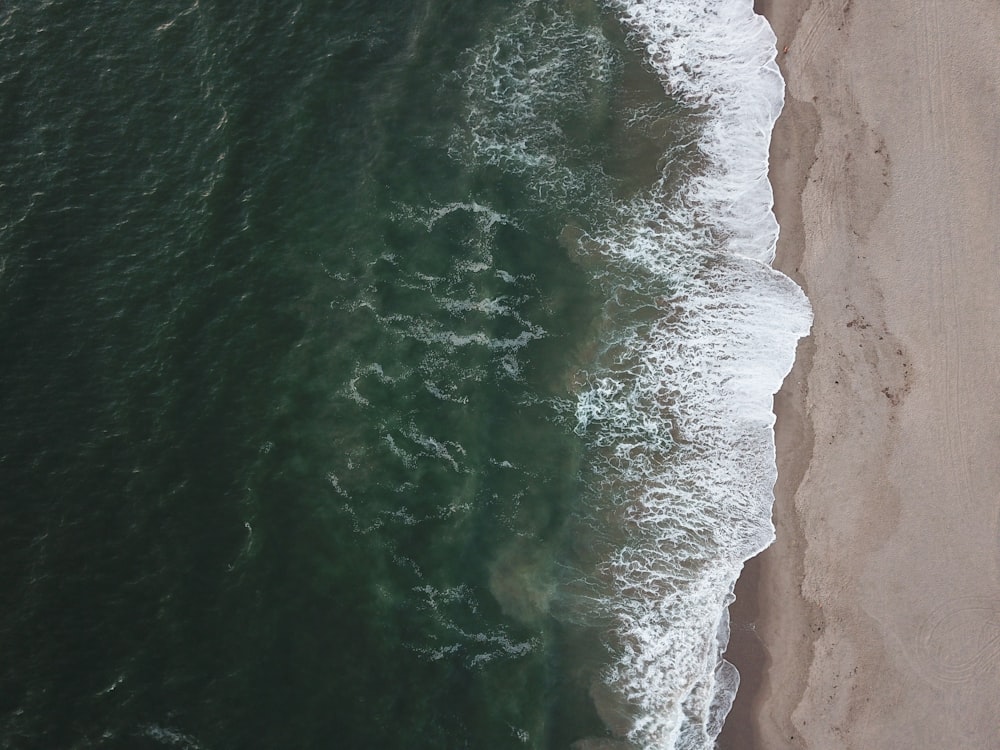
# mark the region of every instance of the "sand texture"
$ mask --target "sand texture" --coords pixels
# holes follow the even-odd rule
[[[775,516],[778,540],[760,559],[758,632],[768,655],[753,707],[753,746],[765,749],[1000,748],[1000,3],[990,0],[766,0],[757,4],[774,26],[787,87],[786,108],[773,136],[772,175],[781,230],[778,266],[802,284],[815,308],[814,333],[800,344],[796,367],[777,398],[779,470]]]

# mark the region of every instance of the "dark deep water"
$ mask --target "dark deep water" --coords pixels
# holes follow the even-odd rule
[[[587,693],[602,658],[598,634],[548,615],[558,561],[572,555],[566,527],[579,491],[582,442],[560,410],[574,362],[587,353],[601,300],[560,237],[567,224],[586,227],[610,199],[636,189],[646,155],[661,151],[663,133],[622,121],[623,96],[662,98],[608,16],[588,5],[439,2],[239,3],[203,0],[146,4],[5,3],[0,10],[0,533],[0,745],[9,748],[442,748],[559,747],[604,731]],[[526,67],[548,66],[536,81]]]

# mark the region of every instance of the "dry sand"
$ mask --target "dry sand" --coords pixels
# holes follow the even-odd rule
[[[779,471],[775,517],[777,541],[757,563],[756,635],[765,647],[761,673],[747,675],[749,727],[727,732],[723,745],[734,748],[835,750],[1000,748],[1000,2],[985,0],[759,0],[778,36],[779,57],[787,83],[786,108],[773,137],[771,174],[781,229],[778,265],[804,287],[815,309],[814,333],[799,346],[797,363],[776,400]]]

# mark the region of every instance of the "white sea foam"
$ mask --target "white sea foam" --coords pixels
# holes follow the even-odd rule
[[[494,37],[471,50],[458,82],[467,105],[467,127],[456,132],[448,151],[459,161],[490,165],[525,178],[525,188],[543,201],[560,203],[591,188],[602,176],[598,167],[583,168],[557,117],[586,119],[592,109],[604,107],[603,95],[615,65],[615,50],[598,28],[578,26],[571,18],[532,0],[512,6],[510,22]]]
[[[706,167],[688,186],[686,200],[699,220],[726,233],[729,252],[772,262],[778,226],[771,211],[772,195],[767,176],[768,146],[770,132],[783,104],[783,83],[775,58],[775,35],[765,19],[753,12],[752,0],[609,0],[638,40],[642,40],[650,61],[670,92],[707,109],[707,124],[699,145],[706,158]]]
[[[775,481],[772,397],[791,365],[795,341],[806,329],[809,317],[794,284],[755,261],[735,257],[720,259],[685,281],[676,297],[662,300],[663,314],[655,323],[621,332],[615,343],[629,355],[625,361],[607,362],[581,393],[577,407],[578,429],[593,437],[596,482],[604,495],[613,495],[616,519],[627,534],[626,541],[602,567],[603,585],[614,592],[603,603],[617,616],[618,658],[608,679],[638,711],[632,738],[644,747],[709,747],[722,717],[712,715],[711,707],[736,685],[717,685],[720,651],[719,636],[732,587],[743,561],[764,547],[773,537],[769,519]]]
[[[507,224],[518,226],[511,218],[475,201],[468,202],[454,202],[417,212],[410,210],[414,218],[421,222],[428,230],[433,229],[435,224],[443,218],[455,212],[467,212],[475,216],[485,232],[491,232],[495,225]]]
[[[460,444],[453,441],[441,441],[431,436],[422,434],[412,423],[405,434],[411,441],[423,449],[420,455],[424,457],[442,460],[448,464],[456,473],[464,473],[468,470],[459,464],[453,453],[462,457],[466,456],[466,451]]]
[[[456,388],[455,384],[446,384],[447,391],[429,380],[424,380],[424,388],[436,398],[445,402],[450,402],[458,404],[468,404],[468,397],[454,395]]]
[[[179,730],[153,723],[141,726],[141,735],[165,746],[179,748],[183,750],[199,750],[203,747],[194,737]]]
[[[432,615],[445,636],[436,638],[437,642],[430,646],[411,646],[413,650],[432,661],[456,654],[463,655],[465,664],[471,669],[481,669],[496,660],[519,658],[536,649],[541,644],[538,639],[519,640],[512,637],[504,627],[497,627],[482,631],[473,631],[459,624],[466,614],[478,614],[478,604],[474,592],[467,587],[439,588],[427,584],[413,588],[413,592],[420,595],[417,608]],[[450,643],[440,643],[445,637],[452,639]]]
[[[419,225],[428,233],[447,233],[453,242],[458,237],[465,255],[455,258],[447,272],[432,274],[416,269],[401,273],[398,283],[403,288],[417,290],[432,297],[441,315],[397,313],[382,314],[374,302],[366,302],[385,328],[425,345],[425,357],[418,369],[429,378],[424,384],[429,392],[442,400],[466,400],[448,393],[455,390],[455,382],[444,384],[435,381],[442,372],[453,372],[459,360],[466,364],[465,379],[480,380],[492,374],[485,366],[512,379],[520,379],[522,350],[533,341],[547,336],[546,330],[522,316],[520,311],[533,294],[533,279],[528,275],[515,275],[495,267],[493,255],[498,227],[505,226],[522,229],[516,220],[481,202],[467,201],[434,205],[430,207],[398,206],[392,217],[402,225]],[[363,406],[370,405],[357,388],[358,377],[348,385],[348,396]],[[513,321],[519,330],[515,333],[512,326],[502,327],[508,335],[499,335],[486,321]],[[466,219],[460,229],[440,223],[451,216]],[[480,350],[488,354],[484,363],[472,350]],[[504,294],[496,294],[497,281],[506,288]],[[464,348],[470,355],[456,359],[456,354]]]
[[[633,710],[628,739],[641,748],[703,750],[712,747],[739,681],[734,669],[720,658],[729,636],[727,609],[742,563],[774,539],[770,516],[775,478],[772,399],[793,362],[796,341],[808,332],[811,314],[805,296],[791,280],[769,268],[778,235],[767,174],[768,137],[781,106],[784,87],[774,60],[774,36],[764,19],[753,13],[751,0],[611,0],[633,39],[640,42],[670,95],[680,98],[705,121],[697,144],[701,157],[687,182],[668,194],[666,177],[651,199],[639,199],[626,208],[619,223],[582,238],[581,253],[601,256],[607,264],[600,277],[609,300],[604,348],[595,366],[584,375],[576,406],[577,428],[591,446],[594,529],[613,518],[609,557],[597,563],[589,595],[598,597],[601,613],[612,612],[614,662],[605,675],[609,687]]]

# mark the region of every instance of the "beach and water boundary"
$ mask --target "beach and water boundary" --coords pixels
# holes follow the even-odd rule
[[[530,2],[301,5],[175,0],[148,7],[53,2],[0,7],[1,70],[0,237],[0,487],[2,641],[12,644],[0,674],[0,746],[171,748],[374,747],[710,747],[737,682],[718,654],[726,640],[760,644],[722,742],[738,748],[989,747],[997,735],[997,351],[997,10],[986,3],[762,2],[776,33],[751,13],[749,1],[624,3]],[[783,96],[775,55],[788,83],[771,148],[780,276],[768,267],[776,237],[766,141]],[[774,482],[776,542],[744,568],[730,629],[725,606],[744,559],[769,543]],[[792,367],[795,338],[808,328],[807,306],[794,281],[809,290],[817,322]]]
[[[721,748],[992,747],[1000,733],[992,702],[1000,686],[998,623],[997,395],[997,246],[997,133],[998,12],[986,2],[947,7],[934,3],[776,2],[757,2],[774,27],[787,89],[785,107],[772,140],[770,169],[781,232],[776,265],[802,284],[814,306],[813,334],[800,343],[796,363],[775,401],[779,473],[775,507],[776,542],[746,568],[738,587],[730,654],[744,675],[740,695],[721,738]]]

